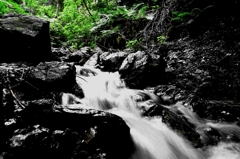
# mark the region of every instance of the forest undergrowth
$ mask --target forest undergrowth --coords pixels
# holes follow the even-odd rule
[[[133,1],[129,2],[124,0],[120,1],[112,0],[64,0],[0,0],[0,17],[7,13],[16,13],[37,16],[46,19],[50,21],[50,30],[52,46],[55,47],[65,46],[73,49],[78,49],[84,46],[89,46],[93,48],[97,46],[105,50],[116,49],[122,50],[127,48],[132,51],[139,50],[148,50],[153,51],[156,47],[163,46],[172,34],[174,32],[175,26],[184,23],[197,16],[203,8],[191,7],[192,1],[168,0],[147,0]]]

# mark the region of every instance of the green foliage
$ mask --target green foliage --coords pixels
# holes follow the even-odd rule
[[[172,15],[176,17],[172,18],[173,21],[183,21],[187,19],[193,15],[191,14],[193,13],[189,12],[176,11],[171,14],[174,14]]]
[[[135,20],[136,19],[137,19],[145,17],[147,8],[147,6],[142,6],[137,13]]]
[[[98,0],[97,2],[95,1],[89,2],[89,6],[91,6],[91,10],[95,10],[101,13],[104,13],[104,11],[110,10],[117,6],[117,5],[116,1],[112,0],[108,1],[109,0]]]
[[[115,33],[119,31],[119,29],[120,28],[116,27],[110,30],[105,30],[101,31],[102,35],[100,36],[104,37],[108,37],[110,35]]]
[[[100,38],[107,37],[118,32],[120,28],[116,27],[109,27],[117,18],[121,17],[133,20],[141,18],[145,16],[145,12],[147,7],[142,4],[136,5],[129,9],[124,6],[116,6],[115,1],[110,1],[106,3],[108,1],[98,1],[98,3],[91,2],[91,8],[90,13],[83,4],[82,6],[82,1],[78,0],[79,1],[71,0],[64,0],[64,8],[58,17],[56,21],[52,22],[51,27],[54,31],[60,33],[67,38],[67,42],[65,44],[74,48],[78,48],[87,45],[95,46],[95,42]]]
[[[157,39],[157,40],[162,46],[162,44],[166,44],[166,38],[167,40],[166,36],[160,35],[162,36],[158,36]]]
[[[141,4],[134,5],[133,7],[128,8],[125,6],[116,6],[113,8],[102,10],[101,16],[102,16],[101,20],[96,23],[98,25],[96,25],[90,30],[94,30],[94,32],[98,35],[97,32],[97,31],[102,33],[101,34],[100,36],[94,36],[97,38],[94,39],[103,39],[109,37],[114,34],[120,32],[119,36],[116,39],[116,43],[120,45],[120,41],[126,41],[125,37],[121,36],[121,31],[118,26],[113,28],[113,27],[115,23],[118,19],[135,20],[141,19],[141,18],[145,17],[146,13],[147,6],[146,6],[141,3]],[[130,38],[130,40],[126,42],[126,47],[133,49],[137,48],[139,45],[139,44],[138,40],[135,39],[131,40]],[[110,30],[109,28],[110,25]]]
[[[139,44],[137,39],[132,40],[126,42],[126,47],[132,49],[132,50],[136,48],[138,44]]]
[[[7,13],[19,13],[23,14],[25,13],[23,9],[16,3],[12,0],[0,0],[0,16]]]
[[[23,0],[26,2],[23,5],[24,8],[26,12],[30,14],[31,15],[36,15],[46,19],[53,18],[55,15],[56,11],[56,7],[52,5],[47,5],[48,0]]]
[[[67,41],[65,44],[72,47],[72,49],[78,48],[83,46],[85,45],[89,45],[93,46],[94,39],[93,38],[90,31],[94,24],[95,20],[99,20],[99,16],[96,11],[92,13],[92,16],[87,15],[88,13],[82,4],[81,1],[71,0],[65,0],[64,3],[64,7],[62,11],[55,21],[51,22],[51,27],[52,31],[56,32],[60,35],[66,37]]]
[[[134,5],[131,7],[121,6],[117,6],[117,0],[97,0],[99,1],[91,0],[55,0],[51,1],[47,0],[22,0],[20,4],[15,3],[14,0],[0,0],[0,15],[10,12],[32,15],[41,17],[50,21],[50,31],[53,39],[58,39],[58,43],[69,46],[73,49],[78,48],[84,46],[89,46],[94,47],[97,40],[101,38],[106,39],[112,35],[119,34],[119,28],[114,25],[115,21],[120,18],[124,18],[128,20],[136,20],[142,18],[146,15],[147,6],[142,3]],[[137,40],[130,40],[127,45],[133,47],[137,44]]]
[[[155,10],[159,8],[161,6],[157,5],[153,5],[155,6],[152,6],[152,10]]]
[[[128,19],[134,20],[142,18],[146,15],[145,11],[146,13],[147,6],[143,5],[143,3],[141,3],[136,5],[135,5],[131,8],[128,9],[126,6],[116,6],[116,9],[106,10],[105,13],[109,15],[111,15],[112,19],[119,18],[117,17],[122,17]]]

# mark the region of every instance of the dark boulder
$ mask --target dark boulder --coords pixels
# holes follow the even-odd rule
[[[138,87],[142,88],[146,86],[147,84],[150,71],[150,65],[149,67],[150,60],[150,56],[144,52],[138,51],[138,52],[130,54],[127,57],[123,62],[120,68],[119,72],[121,76],[121,78],[123,78],[128,86],[132,88],[138,88]]]
[[[150,109],[145,109],[145,111],[141,114],[144,116],[152,117],[157,116],[162,116],[162,113],[164,109],[165,108],[160,105],[155,105],[149,108]]]
[[[162,57],[159,55],[152,54],[152,55],[146,53],[142,51],[138,51],[138,52],[130,54],[126,57],[121,66],[119,70],[122,79],[124,79],[128,87],[133,88],[144,88],[147,86],[152,86],[156,84],[156,82],[161,83],[161,79],[164,75],[166,65]]]
[[[31,16],[12,14],[7,14],[0,19],[0,52],[1,56],[0,58],[0,62],[17,62],[22,61],[33,62],[48,61],[52,59],[50,39],[49,32],[49,21],[44,20],[37,17]]]
[[[194,147],[202,147],[203,145],[201,141],[200,135],[196,132],[195,127],[194,125],[189,122],[188,121],[184,116],[180,115],[177,114],[167,109],[164,109],[162,112],[162,121],[172,128],[174,131],[182,135],[188,140],[191,142]]]
[[[128,53],[124,52],[116,52],[112,53],[108,52],[105,52],[101,53],[95,53],[85,64],[85,66],[91,66],[100,68],[103,71],[113,72],[118,71],[124,60],[127,57]]]
[[[55,92],[62,92],[69,91],[71,87],[74,87],[75,77],[75,68],[73,64],[62,63],[58,62],[41,63],[35,67],[19,66],[14,64],[0,67],[4,90],[2,95],[3,99],[3,105],[1,113],[5,114],[1,117],[2,125],[0,128],[0,147],[0,156],[4,158],[49,158],[81,158],[85,159],[90,158],[97,159],[104,158],[108,159],[117,158],[115,159],[129,158],[133,152],[134,148],[130,134],[130,129],[120,117],[109,113],[92,109],[83,109],[79,107],[63,106],[57,104]],[[35,94],[48,93],[48,95],[40,96],[36,99]],[[37,99],[41,97],[45,99]]]
[[[104,66],[104,69],[102,70],[112,72],[118,71],[123,61],[127,56],[128,54],[124,52],[114,52],[116,53],[112,53],[107,56],[103,58],[102,57],[102,62]]]
[[[4,115],[3,112],[3,90],[2,92],[3,88],[3,85],[1,80],[0,83],[0,91],[1,89],[0,94],[0,126],[1,128],[4,124],[2,123],[4,123],[3,116]]]
[[[139,102],[137,103],[137,107],[140,111],[143,116],[155,116],[151,113],[153,112],[157,114],[161,114],[160,112],[153,110],[155,111],[151,111],[157,107],[157,105],[154,101],[150,100],[146,100],[146,101]]]
[[[48,62],[44,63],[41,63],[36,66],[37,67],[32,68],[30,72],[31,72],[30,78],[33,78],[29,81],[38,88],[40,88],[46,90],[62,91],[66,91],[70,89],[74,86],[75,80],[75,69],[74,65],[66,63],[54,62]]]
[[[90,49],[89,47],[83,47],[85,48],[81,48],[81,49],[76,51],[72,53],[67,54],[67,56],[61,58],[63,61],[68,62],[74,62],[76,64],[80,65],[84,65],[91,56],[93,54]]]
[[[157,116],[161,116],[162,118],[162,122],[169,126],[172,129],[179,134],[183,136],[188,140],[189,140],[194,147],[202,147],[203,145],[200,136],[196,130],[195,131],[195,126],[188,121],[182,114],[180,114],[177,112],[167,108],[160,105],[154,105],[143,113],[144,116],[152,117]]]
[[[206,100],[199,98],[195,99],[193,99],[192,102],[193,111],[198,114],[201,118],[204,118],[210,120],[228,122],[238,122],[240,118],[240,105],[238,102],[229,100]]]
[[[71,53],[73,52],[68,48],[63,46],[58,48],[53,47],[51,48],[52,52],[53,55],[59,58],[59,59],[61,62],[62,58],[66,58],[64,57]]]
[[[95,53],[95,54],[91,56],[85,64],[84,66],[88,66],[97,67],[98,66],[100,53]]]
[[[163,103],[161,104],[167,105],[171,105],[178,101],[180,101],[187,97],[186,96],[185,90],[182,89],[174,85],[158,85],[158,86],[154,88],[154,93],[157,95],[162,97],[163,101]]]
[[[85,159],[89,158],[98,159],[103,158],[110,159],[114,158],[116,159],[129,158],[133,150],[133,145],[130,137],[129,128],[121,118],[115,115],[97,110],[90,109],[72,108],[68,106],[57,106],[53,107],[50,105],[44,105],[32,103],[22,111],[18,113],[18,117],[15,122],[5,127],[4,130],[9,132],[10,135],[6,136],[6,144],[3,149],[1,149],[0,153],[3,158],[10,158],[12,159],[21,157],[24,158],[45,158],[49,159],[56,158],[70,158],[81,158]]]
[[[48,99],[53,97],[53,93],[57,93],[66,92],[73,93],[79,97],[84,97],[81,89],[76,83],[75,76],[76,78],[76,70],[74,65],[70,63],[64,63],[54,61],[56,62],[51,62],[41,63],[34,67],[33,66],[29,67],[17,66],[11,65],[5,66],[1,66],[0,73],[4,82],[5,88],[12,90],[19,100],[30,100],[46,98]]]

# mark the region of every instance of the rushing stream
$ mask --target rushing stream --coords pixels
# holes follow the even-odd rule
[[[144,91],[128,89],[122,80],[120,80],[118,73],[110,73],[102,72],[99,70],[90,68],[78,67],[77,68],[77,83],[80,85],[84,92],[84,99],[74,99],[82,103],[76,105],[76,106],[107,111],[121,117],[127,124],[130,128],[130,132],[136,147],[136,150],[130,159],[240,159],[240,144],[236,143],[227,143],[221,142],[216,146],[211,146],[200,149],[193,148],[189,142],[181,136],[172,130],[162,122],[160,117],[150,118],[152,119],[141,117],[140,112],[137,108],[135,97],[139,92],[144,93]],[[201,136],[204,143],[209,139],[204,133],[203,129],[210,127],[215,129],[222,135],[228,137],[228,135],[232,135],[235,137],[240,139],[240,128],[232,124],[224,124],[207,122],[200,118],[181,104],[180,102],[167,108],[182,113],[190,122],[196,126],[196,130]],[[145,92],[155,101],[157,101],[157,97],[150,93]],[[66,96],[63,100],[63,104],[68,104]]]

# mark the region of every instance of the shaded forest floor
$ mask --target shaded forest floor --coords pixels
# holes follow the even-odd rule
[[[230,5],[231,11],[227,11],[226,8],[211,7],[206,9],[198,16],[192,20],[176,25],[173,38],[167,41],[163,47],[167,53],[166,84],[160,85],[155,90],[156,93],[163,96],[169,96],[175,100],[183,100],[188,103],[191,103],[195,112],[199,115],[208,119],[230,121],[234,121],[231,119],[218,116],[218,109],[222,111],[232,109],[228,106],[234,106],[233,109],[238,109],[240,96],[240,56],[239,51],[240,45],[239,41],[240,37],[240,28],[238,12]],[[239,121],[239,117],[235,118]]]

